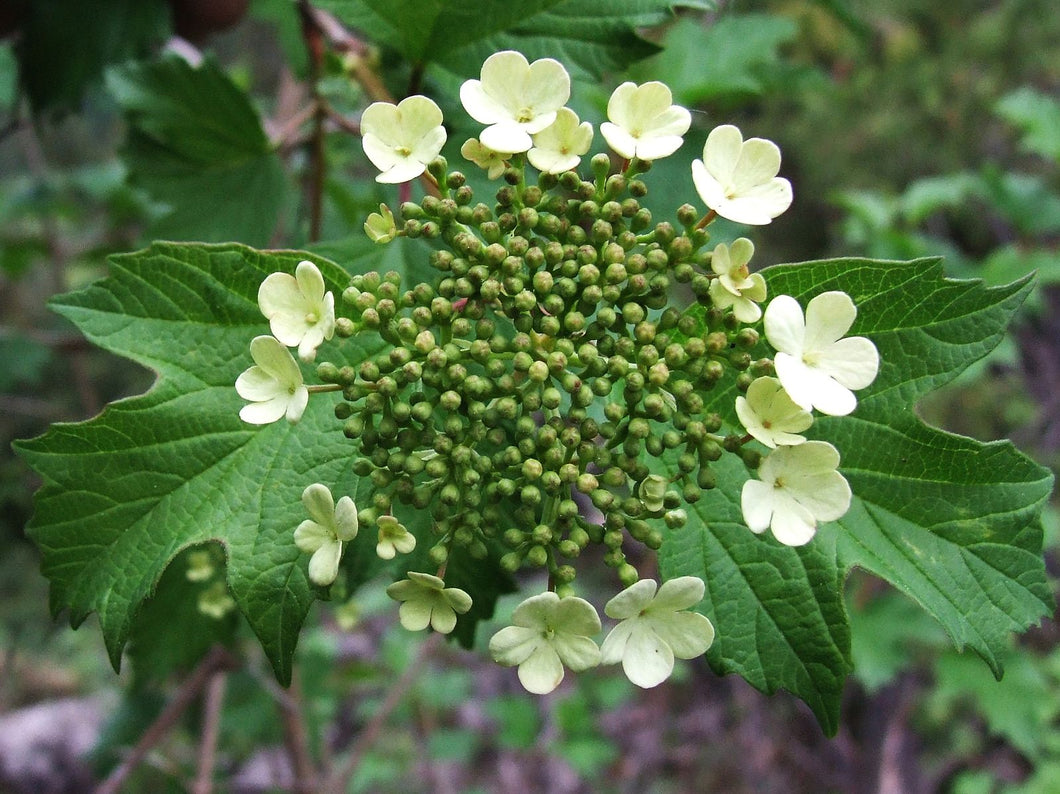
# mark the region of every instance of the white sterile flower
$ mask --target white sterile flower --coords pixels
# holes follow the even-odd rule
[[[518,666],[518,676],[525,689],[534,694],[546,694],[556,688],[564,677],[564,665],[577,672],[596,666],[600,659],[600,649],[591,637],[600,631],[601,623],[595,608],[583,599],[572,596],[561,598],[554,592],[546,592],[524,600],[513,612],[511,625],[494,634],[489,643],[490,652],[494,660],[505,666]]]
[[[731,125],[724,125],[716,128],[710,133],[704,147],[703,160],[694,160],[692,166],[693,180],[697,191],[705,204],[719,215],[735,222],[753,225],[764,225],[785,211],[792,203],[792,190],[789,181],[778,176],[781,160],[780,149],[772,142],[758,137],[744,141],[739,129]]]
[[[382,559],[393,559],[397,553],[409,553],[416,547],[416,537],[407,530],[394,516],[384,515],[377,518],[378,536],[378,541],[376,549],[377,555]]]
[[[527,158],[533,166],[544,173],[557,174],[576,168],[584,154],[588,153],[593,137],[593,128],[589,122],[581,122],[576,113],[568,108],[564,107],[558,110],[555,121],[542,131],[533,135],[533,146],[527,153]]]
[[[808,441],[800,445],[779,447],[763,458],[758,470],[758,480],[748,480],[744,485],[741,497],[742,514],[749,528],[758,534],[769,528],[778,541],[788,546],[799,546],[809,542],[815,533],[818,522],[835,520],[843,516],[849,508],[851,497],[850,486],[837,469],[841,457],[835,447],[823,441]]]
[[[842,337],[850,328],[856,316],[856,307],[847,293],[832,291],[819,294],[808,303],[804,319],[802,308],[793,297],[782,295],[771,301],[765,312],[764,329],[768,341],[777,352],[774,359],[777,376],[792,400],[805,409],[815,408],[825,414],[841,416],[851,413],[857,405],[852,390],[867,387],[875,379],[879,365],[879,356],[875,345],[865,337]]]
[[[363,227],[366,234],[374,243],[388,243],[397,236],[398,231],[394,216],[392,212],[386,204],[380,204],[380,213],[370,213]]]
[[[729,246],[722,244],[716,246],[711,256],[711,265],[714,272],[718,277],[710,282],[709,293],[716,307],[723,310],[732,307],[735,317],[743,323],[756,323],[763,314],[758,303],[765,300],[767,293],[767,286],[764,278],[761,274],[749,272],[748,264],[754,252],[753,242],[746,238],[739,238]]]
[[[393,583],[386,588],[387,595],[393,599],[402,602],[399,611],[399,619],[403,627],[411,631],[419,631],[430,625],[438,633],[449,634],[455,627],[458,614],[465,614],[472,607],[472,598],[460,588],[445,588],[443,580],[436,576],[424,573],[409,571],[406,579]]]
[[[326,586],[332,583],[336,578],[344,544],[356,538],[359,526],[356,505],[349,496],[342,496],[336,504],[329,489],[319,482],[306,487],[302,495],[302,502],[311,518],[301,522],[294,532],[295,545],[302,551],[312,554],[309,564],[309,579],[318,585]]]
[[[235,386],[238,395],[251,402],[240,410],[240,419],[251,424],[269,424],[285,416],[292,424],[299,421],[308,403],[309,394],[298,365],[286,347],[273,336],[261,335],[252,340],[250,348],[255,365],[244,371],[237,379]]]
[[[631,82],[626,82],[617,87],[609,99],[607,110],[609,121],[601,124],[601,133],[611,148],[623,158],[651,161],[671,155],[682,145],[683,136],[691,125],[691,116],[688,110],[672,103],[672,93],[666,85],[656,80],[638,86]]]
[[[751,383],[745,396],[737,396],[735,408],[738,416],[748,433],[763,444],[772,448],[802,444],[806,439],[798,434],[810,427],[813,421],[812,415],[794,402],[777,379],[770,377],[759,377]]]
[[[215,565],[212,553],[207,549],[201,549],[189,552],[187,559],[187,568],[185,572],[186,577],[189,581],[196,582],[202,582],[212,578],[215,572]]]
[[[297,346],[299,357],[306,361],[312,361],[319,346],[324,340],[333,338],[336,324],[333,292],[325,291],[325,283],[317,265],[305,260],[297,265],[294,276],[281,272],[273,273],[264,279],[258,290],[258,304],[263,314],[270,322],[270,328],[274,336],[288,347]]]
[[[468,139],[461,147],[461,156],[483,169],[487,171],[487,178],[492,180],[500,177],[507,165],[506,161],[511,157],[512,153],[496,151],[484,145],[477,139]]]
[[[375,180],[383,183],[400,183],[409,181],[421,175],[432,160],[438,156],[447,137],[442,122],[442,112],[431,99],[417,94],[404,99],[396,105],[383,102],[374,103],[364,110],[361,119],[362,145],[367,156],[382,173]]]
[[[464,82],[460,90],[461,101],[468,114],[478,122],[489,125],[480,135],[481,144],[498,152],[518,153],[527,151],[533,144],[531,136],[552,124],[559,109],[564,106],[570,95],[570,76],[557,60],[546,58],[529,63],[522,54],[514,51],[503,51],[491,55],[483,64],[479,80],[472,79]]]
[[[683,576],[665,582],[659,588],[654,580],[640,580],[611,599],[604,608],[606,615],[621,622],[611,630],[601,646],[601,663],[606,664],[622,663],[624,672],[631,682],[643,688],[651,688],[666,680],[672,672],[675,658],[691,659],[704,654],[714,640],[715,630],[709,619],[699,613],[683,611],[702,601],[705,591],[703,580],[692,576]]]

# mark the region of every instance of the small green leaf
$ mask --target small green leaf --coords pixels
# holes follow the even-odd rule
[[[281,164],[262,128],[261,121],[245,92],[236,86],[212,59],[195,68],[180,58],[170,56],[151,62],[129,64],[109,71],[107,85],[126,112],[131,126],[125,152],[132,182],[144,188],[153,199],[166,205],[167,212],[156,221],[153,231],[158,237],[213,242],[232,240],[264,246],[271,239],[288,190]]]

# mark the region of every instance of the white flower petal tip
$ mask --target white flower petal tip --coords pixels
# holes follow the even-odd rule
[[[605,615],[621,621],[607,636],[601,647],[601,662],[605,664],[621,663],[628,679],[640,688],[652,688],[666,680],[672,674],[675,659],[692,659],[705,653],[713,643],[715,632],[713,625],[704,615],[686,610],[700,602],[705,594],[705,583],[697,577],[685,576],[666,581],[660,588],[653,580],[640,580],[611,599],[605,607]]]
[[[837,470],[840,459],[838,451],[832,445],[822,441],[808,441],[800,445],[779,447],[764,458],[758,469],[758,479],[745,482],[741,496],[741,504],[744,521],[753,532],[761,533],[770,528],[776,539],[784,545],[799,546],[806,544],[813,538],[819,522],[837,520],[848,511],[851,501],[851,490],[847,481]]]
[[[777,379],[768,376],[753,380],[745,395],[736,398],[736,413],[747,432],[757,440],[771,448],[801,444],[806,440],[801,433],[810,427],[813,421],[812,415],[794,402]]]
[[[764,322],[766,338],[777,352],[774,358],[776,373],[785,390],[794,402],[806,410],[815,409],[825,414],[840,416],[850,414],[857,404],[853,391],[868,386],[876,377],[879,366],[879,356],[875,345],[865,337],[843,337],[853,323],[857,313],[854,303],[846,293],[834,291],[820,294],[809,302],[804,316],[801,306],[791,296],[779,296],[766,307]]]
[[[457,615],[467,613],[472,605],[472,599],[464,590],[457,588],[446,588],[443,580],[436,576],[411,570],[405,579],[389,585],[386,590],[388,596],[401,603],[399,610],[399,620],[404,628],[411,631],[423,630],[429,626],[438,633],[448,634],[456,627]]]
[[[460,89],[461,102],[468,114],[478,122],[488,125],[480,136],[481,144],[497,152],[522,153],[533,147],[532,135],[540,132],[553,123],[560,108],[564,106],[570,95],[570,77],[563,65],[551,58],[539,59],[530,64],[520,52],[502,51],[491,55],[483,64],[479,79],[465,80]]]
[[[692,172],[695,187],[704,203],[718,215],[734,222],[752,225],[765,225],[788,209],[792,201],[792,189],[789,181],[777,176],[781,162],[781,150],[772,142],[758,137],[744,141],[739,129],[731,125],[716,127],[709,135],[703,150],[703,159],[693,161]]]
[[[628,81],[618,86],[609,99],[607,111],[609,121],[601,125],[601,133],[612,150],[627,160],[635,158],[651,161],[671,155],[680,147],[691,122],[690,112],[683,107],[673,104],[671,91],[664,83],[654,81],[638,85]]]
[[[300,420],[308,403],[308,390],[305,386],[299,366],[285,346],[273,336],[261,335],[251,341],[251,355],[256,364],[243,372],[236,380],[235,387],[238,394],[250,403],[240,410],[240,418],[250,424],[262,425],[274,422],[284,417],[293,424]]]
[[[589,151],[593,137],[593,128],[589,122],[581,122],[575,112],[565,107],[558,110],[555,121],[549,126],[532,137],[534,146],[527,152],[527,158],[532,165],[543,173],[558,174],[576,168],[581,161],[581,157]]]
[[[374,103],[364,110],[361,118],[362,146],[368,158],[381,172],[375,179],[382,183],[398,183],[407,182],[423,174],[430,162],[439,155],[447,137],[445,129],[442,125],[442,112],[434,101],[421,95],[412,95],[395,104],[380,102]]]
[[[600,660],[600,649],[592,638],[602,627],[595,608],[588,601],[572,596],[561,598],[552,591],[527,598],[513,612],[512,625],[500,630],[489,641],[490,652],[495,661],[506,666],[518,666],[518,676],[525,689],[534,694],[546,694],[554,690],[564,678],[564,666],[576,672],[596,666]]]
[[[349,496],[342,496],[336,504],[330,490],[322,484],[314,483],[307,487],[302,494],[303,505],[310,517],[297,527],[294,534],[295,545],[302,551],[311,554],[308,571],[310,580],[320,586],[327,586],[335,582],[343,550],[343,545],[356,537],[359,528],[356,505]]]
[[[303,260],[297,265],[294,276],[282,272],[272,273],[264,279],[258,290],[258,302],[261,312],[270,322],[270,330],[279,341],[290,347],[298,347],[299,358],[311,362],[315,357],[316,350],[324,340],[330,340],[334,335],[336,323],[333,292],[326,291],[323,277],[316,265],[308,260]]]

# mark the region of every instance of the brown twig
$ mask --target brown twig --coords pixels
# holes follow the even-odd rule
[[[290,759],[294,776],[294,791],[298,794],[312,794],[317,791],[316,782],[318,774],[311,754],[303,716],[304,712],[302,701],[300,684],[297,668],[292,673],[292,680],[286,697],[275,699],[280,713],[286,748]]]
[[[389,689],[383,701],[374,713],[371,719],[357,735],[349,750],[349,754],[342,765],[327,778],[319,790],[321,794],[345,794],[365,755],[374,743],[390,715],[402,701],[411,685],[445,635],[435,633],[422,643],[416,657]]]
[[[211,794],[213,787],[213,774],[216,761],[217,743],[227,677],[226,671],[217,671],[211,677],[207,685],[204,700],[204,714],[196,779],[192,790],[194,794]]]
[[[164,737],[203,689],[214,674],[221,671],[235,669],[239,662],[224,646],[215,646],[206,655],[179,688],[174,696],[125,758],[95,790],[95,794],[118,794],[126,778],[144,758]]]

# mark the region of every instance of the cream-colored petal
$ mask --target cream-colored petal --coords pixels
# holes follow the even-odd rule
[[[875,345],[869,340],[863,337],[849,337],[840,340],[821,351],[818,356],[818,366],[843,386],[850,389],[858,389],[865,388],[873,382],[878,372],[879,364],[879,356]]]
[[[696,605],[703,599],[705,592],[705,583],[699,577],[691,576],[683,576],[665,581],[660,587],[649,608],[649,612],[654,613],[661,611],[679,611]]]
[[[244,399],[258,402],[276,399],[287,393],[274,378],[258,366],[252,366],[239,375],[236,381],[235,386],[237,393]]]
[[[597,612],[594,606],[586,600],[573,596],[562,597],[555,608],[554,617],[554,625],[556,630],[581,635],[593,635],[601,631],[601,623]]]
[[[701,199],[707,207],[717,212],[719,207],[723,206],[727,201],[724,187],[715,176],[709,173],[703,161],[699,160],[694,160],[691,166],[694,186]]]
[[[308,404],[309,394],[308,389],[303,385],[299,385],[291,395],[286,407],[285,415],[288,422],[294,424],[300,421]]]
[[[357,535],[359,527],[357,508],[352,498],[348,496],[342,496],[337,502],[334,509],[334,524],[337,537],[343,541],[353,540]]]
[[[708,137],[704,147],[703,156],[703,163],[707,172],[723,186],[723,191],[727,192],[733,178],[733,174],[741,155],[743,140],[740,130],[733,125],[722,125],[712,130]]]
[[[631,634],[627,643],[623,657],[623,669],[629,681],[642,688],[652,688],[666,680],[673,671],[674,657],[672,650],[647,624],[642,623]]]
[[[561,661],[573,671],[578,672],[597,666],[600,661],[600,648],[593,639],[579,634],[572,634],[564,632],[557,632],[553,639],[552,644]]]
[[[431,627],[437,632],[443,634],[450,634],[455,627],[457,622],[457,616],[453,609],[443,600],[442,602],[434,601],[431,615]]]
[[[805,325],[802,308],[792,296],[782,295],[774,298],[767,306],[764,317],[764,329],[767,340],[775,350],[800,358],[804,349]]]
[[[533,651],[518,667],[518,678],[526,690],[534,694],[546,694],[554,690],[561,682],[564,676],[563,666],[556,651],[548,643],[541,643],[535,647]]]
[[[299,290],[308,304],[314,306],[319,306],[323,301],[326,288],[322,274],[315,264],[307,260],[302,260],[296,267],[295,276]]]
[[[805,507],[781,493],[777,497],[770,527],[775,538],[784,545],[793,546],[802,546],[809,542],[813,537],[816,531],[816,521],[812,513]]]
[[[820,351],[840,339],[848,332],[856,317],[857,311],[852,299],[846,293],[838,291],[830,291],[819,294],[809,301],[806,308],[806,324],[805,349],[809,350]]]
[[[294,532],[294,539],[296,547],[303,552],[312,553],[316,551],[326,543],[334,541],[334,535],[327,527],[323,526],[312,520],[306,519],[301,522]]]
[[[495,633],[489,643],[489,650],[493,659],[500,664],[507,666],[512,666],[520,664],[525,661],[536,648],[544,641],[540,631],[519,626],[508,626]]]
[[[544,628],[552,618],[559,603],[559,596],[550,590],[546,592],[527,598],[516,607],[512,615],[512,623],[517,626],[532,628]]]
[[[308,572],[310,580],[320,586],[326,586],[332,584],[336,578],[343,545],[335,540],[324,544],[311,556],[309,563]]]
[[[652,622],[653,629],[670,648],[676,658],[685,659],[693,659],[703,654],[713,643],[715,632],[713,625],[704,615],[695,612],[681,611],[657,617]]]
[[[781,162],[781,153],[775,143],[761,138],[752,138],[743,142],[738,162],[732,176],[732,187],[737,194],[742,194],[753,188],[766,183],[778,174]]]
[[[773,484],[751,479],[744,483],[741,494],[741,508],[744,521],[751,530],[756,533],[762,533],[770,526],[774,505],[774,490]]]
[[[269,424],[278,420],[284,416],[288,408],[287,400],[278,398],[260,402],[256,402],[243,406],[239,413],[240,418],[245,422],[256,425]]]
[[[636,156],[637,140],[622,127],[611,122],[605,122],[600,125],[601,133],[610,148],[620,156],[628,160]]]
[[[600,648],[600,663],[605,665],[614,664],[621,662],[625,652],[625,648],[630,636],[636,625],[634,621],[623,620],[608,633]]]
[[[318,523],[334,531],[335,517],[335,505],[331,491],[324,485],[320,483],[313,483],[304,489],[301,498],[303,505],[310,517]]]
[[[605,614],[612,619],[623,620],[637,615],[651,603],[656,593],[657,583],[650,579],[641,579],[611,598],[604,607]]]
[[[419,631],[425,629],[431,622],[434,609],[429,599],[421,598],[413,598],[401,604],[399,608],[399,621],[404,628],[410,631]]]

